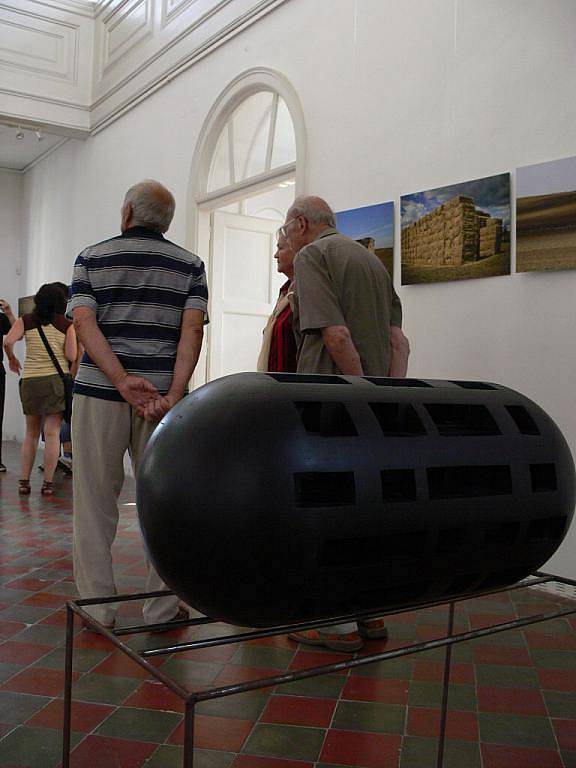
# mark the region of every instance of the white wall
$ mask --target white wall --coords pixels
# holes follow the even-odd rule
[[[23,177],[16,173],[0,170],[0,230],[2,237],[0,264],[0,297],[9,301],[16,316],[18,308],[18,298],[22,295],[20,289],[20,277],[22,253],[22,199]],[[6,372],[6,401],[2,433],[2,439],[21,439],[23,432],[23,419],[18,396],[18,377],[9,371],[7,360],[3,359]],[[16,351],[20,355],[20,348]]]
[[[242,71],[257,66],[271,67],[287,77],[300,95],[308,134],[307,190],[325,196],[337,210],[399,198],[401,194],[511,170],[515,167],[576,154],[576,47],[572,36],[576,23],[576,4],[571,0],[301,0],[290,0],[157,92],[109,128],[82,144],[72,141],[30,171],[25,181],[28,210],[27,237],[27,285],[69,274],[74,257],[84,244],[116,233],[123,190],[141,177],[156,177],[172,188],[180,204],[169,236],[184,243],[190,225],[185,208],[192,156],[203,120],[221,91]],[[528,274],[444,284],[397,287],[405,306],[405,326],[412,343],[411,376],[490,379],[516,388],[543,406],[561,427],[576,455],[576,357],[574,353],[576,270],[552,274]],[[576,543],[576,525],[550,567],[575,578],[576,567],[569,553]]]

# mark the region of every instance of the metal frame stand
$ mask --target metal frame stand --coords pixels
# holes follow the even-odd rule
[[[171,591],[165,591],[70,601],[67,605],[63,742],[63,757],[62,768],[70,767],[73,648],[74,644],[74,616],[78,616],[93,629],[109,639],[111,643],[146,670],[153,677],[160,681],[185,702],[185,724],[183,768],[193,768],[195,706],[199,702],[223,697],[341,671],[388,659],[399,658],[440,647],[446,648],[442,705],[437,762],[437,768],[442,768],[443,764],[450,678],[452,646],[457,643],[539,623],[552,619],[576,614],[576,605],[546,614],[538,614],[458,634],[453,633],[456,603],[467,600],[552,582],[576,586],[576,581],[546,573],[538,572],[529,578],[510,587],[454,597],[447,601],[435,601],[407,606],[399,610],[363,612],[350,616],[333,617],[325,620],[253,630],[137,651],[125,644],[121,639],[123,635],[163,631],[186,627],[217,623],[219,621],[206,617],[152,625],[140,625],[109,630],[85,611],[83,607],[115,603],[172,595]],[[153,657],[204,648],[237,643],[247,640],[268,637],[311,628],[318,628],[345,621],[376,616],[382,617],[434,607],[448,605],[447,635],[439,639],[416,643],[391,650],[362,656],[351,657],[345,661],[313,667],[233,685],[229,685],[189,692],[149,662]]]

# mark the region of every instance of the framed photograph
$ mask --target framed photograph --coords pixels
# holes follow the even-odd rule
[[[517,169],[516,182],[516,268],[517,272],[576,269],[576,156],[564,159],[528,166]]]
[[[336,228],[343,234],[361,243],[379,257],[393,280],[393,248],[394,226],[394,206],[393,201],[379,204],[352,209],[336,213]]]
[[[506,275],[510,273],[510,176],[506,173],[429,190],[401,197],[401,248],[402,284],[427,283]]]

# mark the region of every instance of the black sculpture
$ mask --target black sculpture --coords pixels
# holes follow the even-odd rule
[[[189,395],[166,416],[149,442],[138,479],[138,512],[149,554],[161,577],[183,600],[209,616],[242,625],[267,626],[399,606],[510,585],[539,568],[557,550],[573,517],[575,498],[574,462],[560,430],[541,408],[518,393],[499,385],[479,382],[246,373],[218,379]]]

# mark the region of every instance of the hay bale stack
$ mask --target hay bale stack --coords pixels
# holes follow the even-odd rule
[[[479,259],[487,258],[500,252],[502,237],[502,220],[498,218],[488,218],[480,231],[479,246]]]
[[[466,261],[474,260],[478,251],[478,230],[474,202],[470,197],[456,196],[424,216],[420,220],[402,230],[402,256],[404,264],[415,264],[425,266],[459,265]]]

